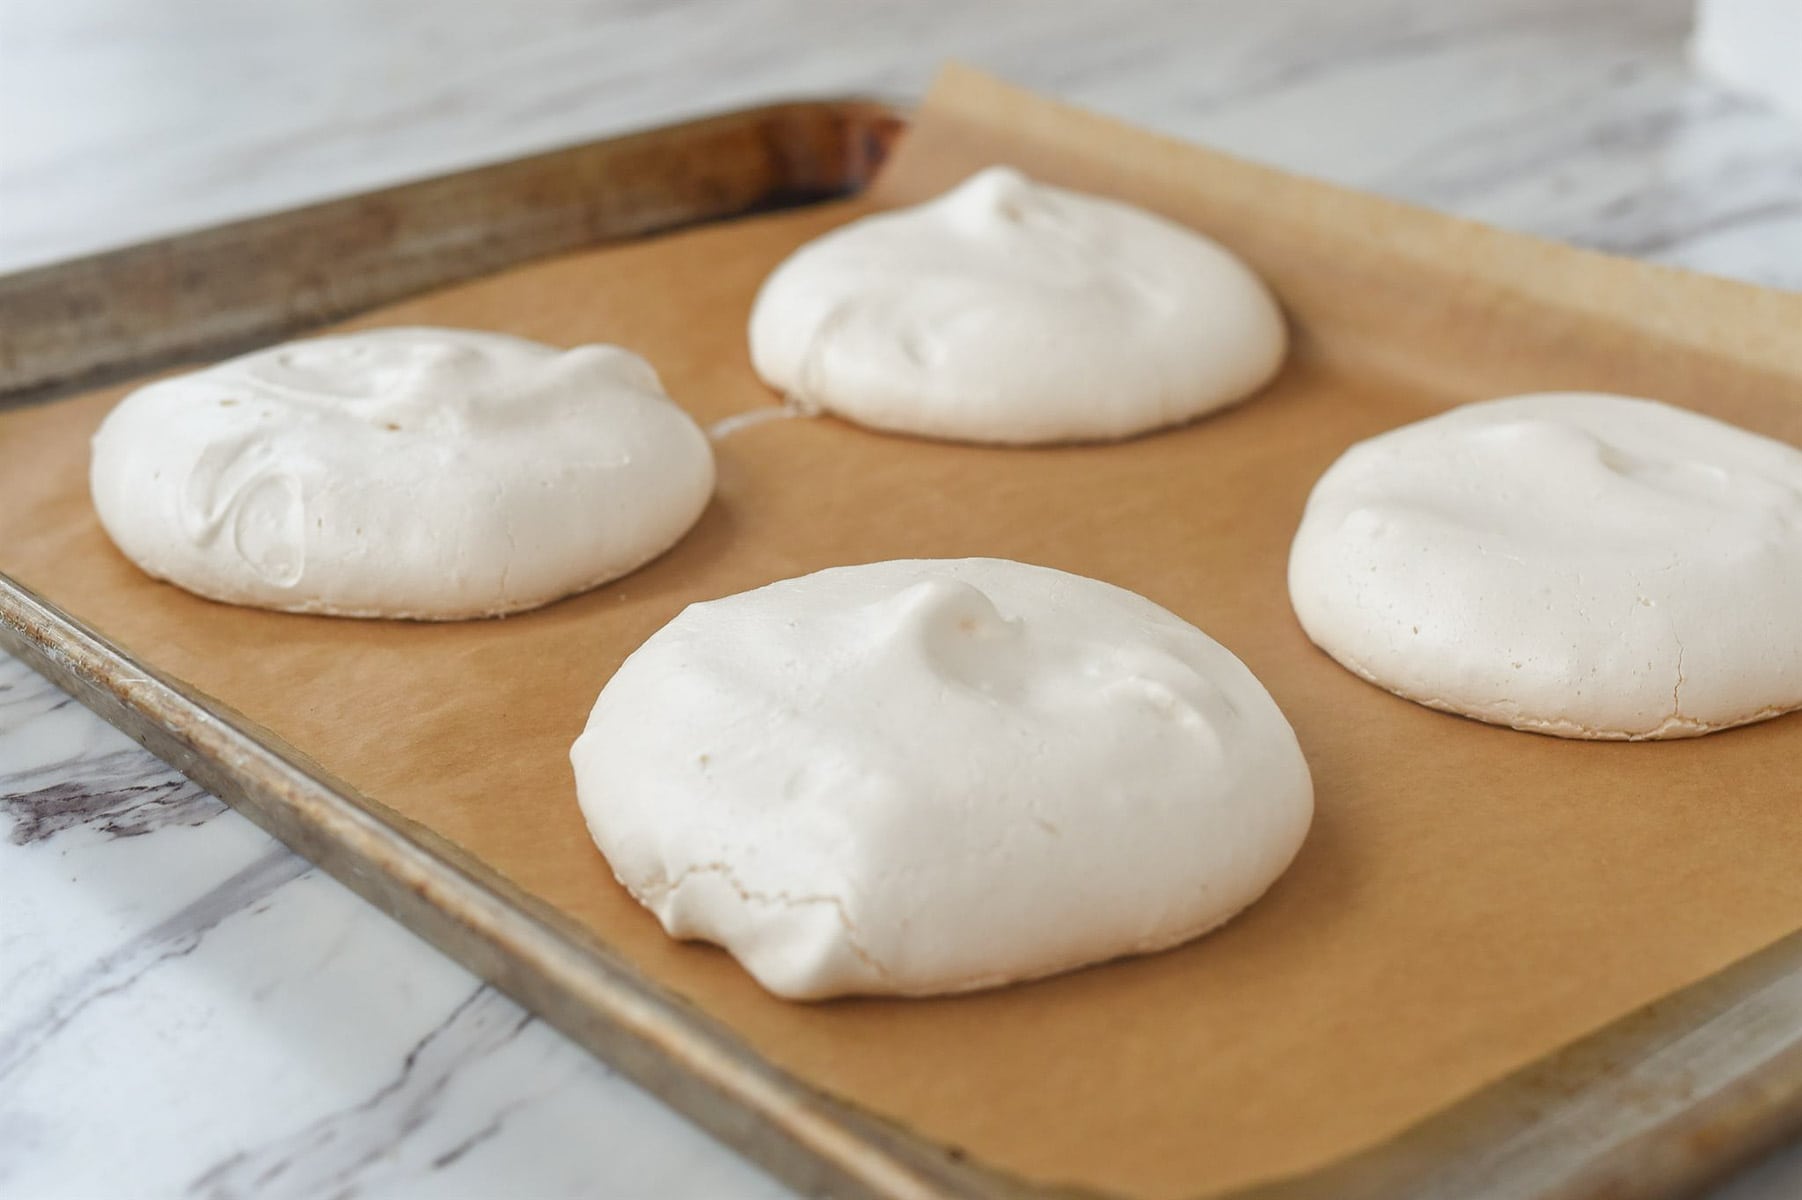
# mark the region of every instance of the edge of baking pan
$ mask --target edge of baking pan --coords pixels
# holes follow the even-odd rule
[[[220,357],[408,296],[557,253],[704,222],[851,195],[865,187],[905,122],[896,108],[879,100],[849,99],[777,103],[615,137],[175,236],[0,277],[0,406],[46,399],[187,360]]]
[[[187,359],[231,353],[415,293],[560,252],[698,223],[854,194],[867,183],[905,123],[893,106],[859,99],[772,105],[579,146],[0,277],[0,406],[43,400]],[[764,1061],[726,1028],[640,975],[591,936],[433,836],[387,813],[269,734],[148,669],[72,618],[0,573],[0,645],[389,914],[727,1142],[805,1191],[836,1196],[1090,1196],[1090,1192],[1026,1184],[819,1091]],[[1802,1125],[1802,932],[1484,1089],[1383,1144],[1305,1175],[1239,1193],[1248,1200],[1402,1197],[1660,1197],[1686,1193]]]
[[[1432,1115],[1390,1140],[1300,1177],[1246,1190],[1234,1200],[1385,1200],[1389,1198],[1518,1197],[1536,1200],[1645,1200],[1692,1195],[1734,1167],[1769,1152],[1802,1127],[1802,933],[1798,931],[1692,985],[1634,1012]]]

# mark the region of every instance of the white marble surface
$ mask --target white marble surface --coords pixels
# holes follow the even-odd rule
[[[0,270],[753,100],[846,91],[914,95],[948,55],[1134,121],[1309,172],[1571,241],[1788,287],[1802,287],[1802,129],[1690,79],[1682,57],[1687,8],[1674,0],[1410,0],[1174,3],[927,0],[882,6],[784,0],[654,2],[327,0],[292,5],[256,0],[0,0]],[[0,660],[0,1198],[200,1196],[781,1196],[785,1191],[331,882],[13,662]],[[1802,1195],[1802,1148],[1730,1180],[1716,1200],[1775,1200]]]

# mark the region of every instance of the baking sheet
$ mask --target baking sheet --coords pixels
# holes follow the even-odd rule
[[[1348,442],[1464,398],[1523,387],[1603,386],[1648,392],[1802,442],[1802,300],[1540,245],[1268,172],[1063,109],[961,71],[936,87],[889,172],[868,199],[561,258],[395,307],[355,324],[427,322],[507,330],[553,342],[616,340],[650,355],[676,398],[705,422],[772,403],[746,363],[742,327],[754,287],[789,248],[864,209],[929,195],[992,161],[1143,203],[1216,234],[1271,278],[1299,329],[1297,360],[1256,402],[1185,429],[1114,446],[998,451],[882,437],[825,419],[744,427],[720,444],[721,492],[696,532],[666,558],[623,582],[522,618],[446,626],[348,622],[227,609],[142,578],[105,543],[86,504],[84,439],[120,389],[0,418],[0,567],[135,653],[266,726],[397,815],[430,829],[559,909],[800,1076],[1014,1175],[1148,1196],[1192,1195],[1304,1170],[1380,1139],[1479,1085],[1802,925],[1797,717],[1691,742],[1628,746],[1559,742],[1434,714],[1359,683],[1312,648],[1291,620],[1282,584],[1287,542],[1312,479]],[[1319,818],[1298,863],[1265,900],[1222,932],[1174,952],[970,998],[798,1006],[769,999],[718,950],[670,943],[615,885],[581,829],[564,755],[598,689],[622,657],[685,603],[829,565],[887,557],[978,553],[1015,557],[1094,575],[1141,591],[1209,630],[1258,672],[1295,723],[1319,786]]]

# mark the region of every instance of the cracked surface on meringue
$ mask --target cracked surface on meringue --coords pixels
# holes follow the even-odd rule
[[[1171,946],[1214,928],[1257,898],[1288,866],[1312,821],[1312,782],[1293,733],[1270,695],[1230,652],[1148,599],[1095,580],[1001,559],[897,560],[828,570],[687,608],[628,659],[603,690],[571,754],[583,815],[617,877],[675,936],[723,944],[770,992],[802,1000],[854,993],[919,995],[973,990]]]
[[[1294,611],[1310,637],[1342,664],[1370,682],[1428,706],[1519,729],[1573,738],[1644,740],[1694,736],[1802,709],[1802,450],[1713,419],[1654,401],[1599,393],[1541,393],[1470,404],[1353,446],[1317,481],[1292,547],[1288,582]]]
[[[97,514],[117,547],[148,573],[211,599],[287,611],[348,616],[450,619],[520,611],[592,587],[636,568],[673,545],[697,520],[712,494],[715,468],[706,435],[665,394],[649,363],[618,347],[591,344],[566,351],[507,335],[435,328],[391,328],[287,343],[144,386],[121,400],[94,436],[89,484]]]

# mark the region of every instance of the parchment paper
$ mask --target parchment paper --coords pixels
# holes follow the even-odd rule
[[[863,200],[569,256],[394,307],[354,324],[433,323],[504,330],[559,344],[616,340],[651,357],[674,396],[704,422],[773,403],[748,367],[743,326],[755,287],[786,251],[868,208],[929,195],[993,161],[1146,204],[1208,231],[1243,252],[1274,282],[1299,332],[1296,358],[1272,389],[1236,411],[1125,444],[1042,450],[988,450],[875,435],[825,418],[744,427],[720,443],[720,492],[699,527],[668,556],[624,581],[530,615],[451,625],[358,622],[233,610],[147,580],[113,551],[90,514],[85,437],[123,388],[0,417],[0,567],[147,660],[266,725],[368,795],[444,836],[562,911],[799,1075],[1017,1176],[1159,1198],[1198,1194],[1306,1169],[1377,1141],[1473,1089],[1802,925],[1802,719],[1792,717],[1694,741],[1632,745],[1562,742],[1433,713],[1359,682],[1310,646],[1291,616],[1283,583],[1286,551],[1309,485],[1347,443],[1460,400],[1518,388],[1600,386],[1656,394],[1802,441],[1802,299],[1550,247],[1283,176],[1055,106],[964,71],[942,78],[879,189]],[[715,948],[671,943],[613,882],[579,822],[565,751],[620,659],[687,603],[835,564],[898,556],[1003,555],[1092,575],[1140,591],[1201,626],[1245,659],[1294,721],[1318,785],[1318,819],[1298,862],[1266,899],[1222,931],[1176,951],[961,999],[796,1005],[769,998]]]

